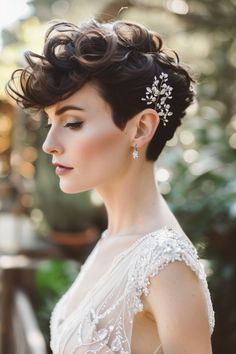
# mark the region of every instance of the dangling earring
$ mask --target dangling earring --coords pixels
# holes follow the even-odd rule
[[[137,148],[137,144],[135,144],[134,149],[132,153],[133,157],[133,159],[138,159],[139,156]]]

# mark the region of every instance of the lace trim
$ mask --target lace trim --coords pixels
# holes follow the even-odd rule
[[[150,292],[150,278],[159,274],[169,263],[177,261],[182,261],[194,271],[204,286],[203,287],[205,294],[207,303],[210,332],[212,334],[214,330],[215,322],[215,313],[213,309],[212,303],[205,272],[203,264],[201,263],[196,249],[187,237],[184,238],[171,229],[166,230],[163,238],[155,235],[151,236],[150,241],[146,248],[141,253],[135,266],[136,272],[131,275],[130,282],[131,287],[135,285],[136,292],[134,301],[135,313],[143,311],[144,306],[141,300],[141,296],[143,293],[146,297]],[[142,271],[146,268],[146,272]]]

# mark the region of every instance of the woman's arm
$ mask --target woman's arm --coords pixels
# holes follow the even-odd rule
[[[146,299],[148,306],[149,306],[156,321],[164,354],[212,354],[211,339],[208,317],[207,305],[203,288],[199,279],[195,273],[182,261],[175,261],[164,268],[157,276],[150,279],[150,292]]]

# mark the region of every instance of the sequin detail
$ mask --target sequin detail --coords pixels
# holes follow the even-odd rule
[[[61,299],[56,306],[51,317],[51,347],[54,354],[101,354],[106,353],[131,354],[131,343],[133,319],[136,313],[143,311],[144,307],[141,299],[142,295],[147,296],[150,291],[150,278],[155,276],[170,263],[176,261],[182,261],[194,271],[204,286],[204,291],[206,298],[208,310],[210,331],[213,333],[215,322],[214,312],[209,291],[204,268],[199,259],[196,249],[190,240],[186,236],[176,233],[173,229],[164,228],[146,235],[136,240],[133,245],[116,257],[110,268],[81,302],[72,314],[66,317],[66,309],[70,300],[70,296],[77,291],[76,287],[80,277],[80,274],[69,290]],[[152,354],[161,353],[161,345]]]

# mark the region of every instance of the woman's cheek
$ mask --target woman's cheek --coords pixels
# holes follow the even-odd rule
[[[114,132],[104,132],[92,134],[86,138],[83,139],[80,144],[80,150],[83,156],[87,158],[94,156],[98,156],[98,158],[105,154],[108,155],[112,154],[114,151],[118,150],[120,146],[122,143],[121,136],[120,132],[116,132],[112,131]]]

